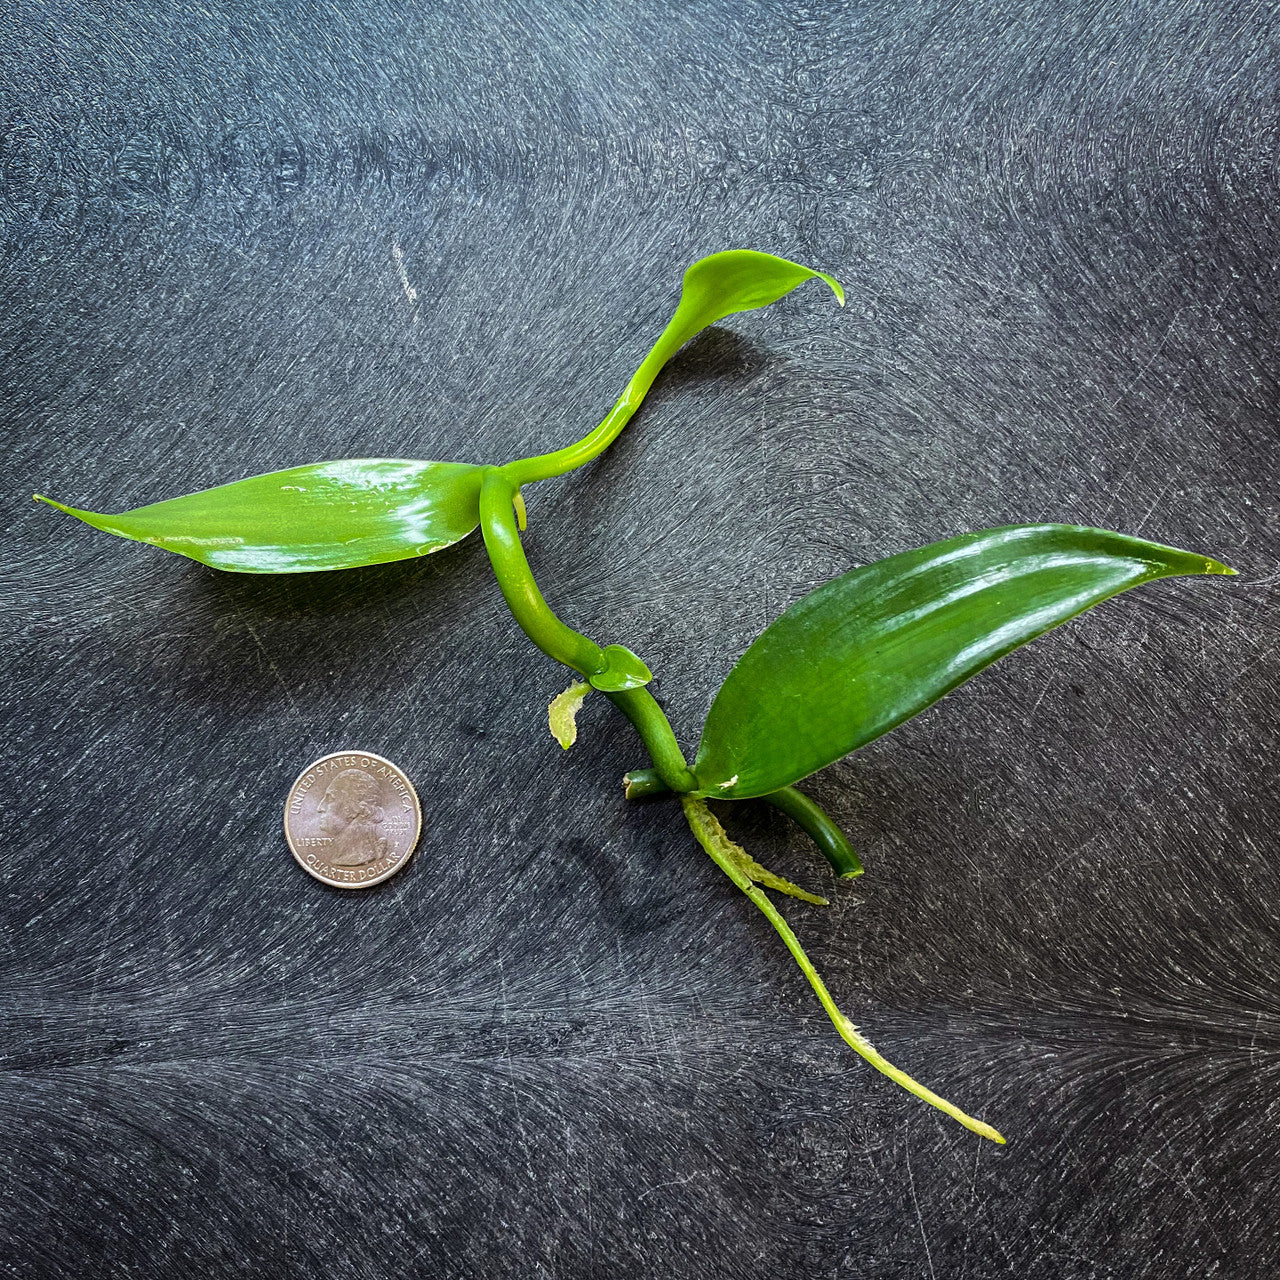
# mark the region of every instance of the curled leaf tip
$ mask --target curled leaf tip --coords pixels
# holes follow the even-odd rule
[[[643,400],[659,371],[680,348],[708,327],[732,315],[765,307],[812,279],[821,279],[832,291],[842,308],[845,304],[844,289],[834,277],[811,267],[766,253],[745,249],[733,249],[712,254],[691,264],[684,273],[680,301],[669,322],[605,419],[591,432],[575,444],[555,452],[514,461],[505,468],[523,484],[568,472],[597,456],[615,439]]]
[[[548,708],[548,721],[551,734],[566,751],[576,742],[577,736],[576,716],[590,690],[590,686],[584,682],[576,681],[551,701]]]

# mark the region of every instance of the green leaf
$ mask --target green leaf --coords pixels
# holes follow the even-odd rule
[[[619,692],[645,686],[653,679],[651,671],[640,658],[624,646],[617,644],[609,644],[602,650],[607,665],[603,670],[587,676],[591,686],[603,692]]]
[[[700,795],[738,799],[763,795],[796,782],[896,727],[1008,652],[1121,591],[1166,576],[1234,573],[1216,560],[1116,533],[1070,525],[1009,526],[970,534],[897,555],[843,575],[804,597],[763,632],[731,671],[711,706],[694,766]]]
[[[33,496],[106,532],[158,546],[223,570],[258,573],[334,570],[388,562],[433,553],[465,537],[478,525],[480,487],[485,468],[467,464],[391,459],[355,459],[307,465],[265,474],[113,515],[77,509],[38,495]]]
[[[562,474],[598,456],[618,435],[640,405],[661,369],[683,345],[707,327],[732,314],[768,306],[809,279],[820,279],[830,287],[842,307],[845,301],[843,289],[835,277],[792,261],[752,250],[729,250],[706,257],[692,264],[684,273],[681,298],[670,321],[604,421],[580,441],[561,450],[512,462],[505,468],[521,484]]]
[[[845,301],[843,289],[835,277],[789,260],[752,250],[729,250],[708,256],[692,264],[684,273],[681,299],[669,324],[637,376],[638,381],[648,368],[654,374],[679,347],[707,327],[732,314],[765,307],[789,293],[806,280],[821,279],[831,288],[842,307]]]

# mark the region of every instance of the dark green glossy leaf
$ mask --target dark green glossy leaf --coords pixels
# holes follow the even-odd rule
[[[479,494],[484,468],[467,464],[391,459],[355,459],[308,465],[265,474],[114,515],[94,513],[35,496],[97,528],[127,538],[150,543],[222,570],[257,573],[334,570],[383,563],[433,553],[463,538],[479,524]]]
[[[843,575],[806,596],[768,627],[737,663],[712,703],[694,766],[701,795],[737,798],[760,796],[796,782],[896,727],[1003,655],[1121,591],[1163,577],[1234,572],[1212,559],[1104,530],[1064,525],[1009,526],[970,534],[897,555]]]

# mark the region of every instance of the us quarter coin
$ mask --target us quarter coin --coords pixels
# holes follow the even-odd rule
[[[303,770],[288,793],[284,811],[284,831],[293,856],[306,871],[323,883],[340,888],[366,888],[386,880],[404,866],[415,848],[421,828],[421,809],[415,789],[403,771],[386,759],[368,752],[338,752],[321,757]]]

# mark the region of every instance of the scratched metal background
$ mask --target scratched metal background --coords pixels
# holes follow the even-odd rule
[[[1267,1277],[1280,1269],[1280,879],[1276,859],[1277,597],[1278,66],[1280,13],[1263,3],[635,3],[92,4],[36,0],[3,6],[3,693],[0,1044],[0,1275],[7,1277],[916,1277]],[[889,1055],[1011,1136],[998,1151],[911,1100],[845,1052],[773,935],[698,851],[670,805],[627,806],[616,779],[640,759],[630,731],[603,701],[587,704],[579,747],[565,755],[545,732],[544,705],[565,681],[513,628],[475,539],[423,563],[279,581],[226,575],[91,531],[29,502],[32,489],[112,510],[290,464],[359,454],[495,460],[568,442],[599,419],[669,313],[684,264],[736,244],[768,249],[836,271],[850,290],[844,313],[816,288],[708,333],[676,361],[616,449],[589,469],[531,493],[529,552],[553,605],[590,634],[642,652],[687,745],[735,655],[784,604],[846,567],[967,529],[1043,518],[1110,526],[1222,556],[1244,576],[1151,586],[1044,640],[813,783],[865,852],[867,876],[839,886],[788,825],[745,804],[728,821],[762,859],[833,894],[832,908],[787,907],[845,1006]],[[360,896],[323,889],[293,866],[278,829],[283,791],[312,756],[355,745],[395,758],[419,780],[429,825],[410,871]]]

